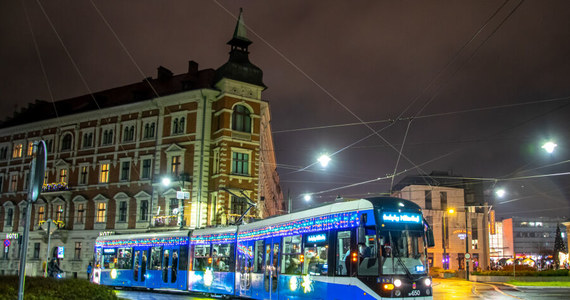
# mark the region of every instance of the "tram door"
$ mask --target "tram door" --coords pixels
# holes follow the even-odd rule
[[[278,286],[279,264],[279,260],[280,242],[281,238],[269,238],[265,240],[265,258],[264,269],[265,267],[264,276],[264,286],[267,296],[265,299],[278,299]]]
[[[141,267],[140,262],[141,256],[141,252],[140,250],[136,250],[134,255],[133,272],[133,279],[135,283],[134,285],[138,285],[139,281],[140,283],[141,271]]]

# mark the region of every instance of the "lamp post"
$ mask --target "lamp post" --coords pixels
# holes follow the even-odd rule
[[[443,269],[446,270],[446,263],[448,267],[448,262],[446,258],[446,236],[447,238],[446,231],[446,226],[445,219],[446,213],[452,214],[455,212],[454,209],[450,209],[446,211],[444,209],[442,216],[442,238],[443,258]]]
[[[465,256],[466,279],[468,282],[469,280],[469,260],[470,258],[468,240],[469,242],[468,227],[468,207],[465,207],[465,245],[466,249]]]
[[[177,191],[176,196],[178,203],[177,220],[177,224],[181,230],[184,226],[184,200],[189,198],[189,192],[186,192],[184,187],[185,185],[187,175],[183,173],[177,176],[179,183],[180,187],[180,191]],[[163,186],[168,187],[171,183],[171,177],[163,177],[162,182]]]

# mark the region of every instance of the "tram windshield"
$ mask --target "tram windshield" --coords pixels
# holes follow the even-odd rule
[[[424,232],[419,230],[392,230],[388,231],[382,231],[379,237],[379,243],[381,248],[382,258],[382,274],[404,274],[409,276],[423,274],[427,274],[427,266],[426,249],[424,241]]]

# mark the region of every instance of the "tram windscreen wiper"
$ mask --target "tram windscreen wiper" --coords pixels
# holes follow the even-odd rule
[[[389,232],[389,237],[391,245],[393,245],[392,258],[393,260],[395,256],[396,257],[398,262],[403,268],[405,272],[407,277],[411,280],[413,280],[413,276],[401,259],[400,256],[400,252],[397,245],[394,243],[393,242],[391,232]]]

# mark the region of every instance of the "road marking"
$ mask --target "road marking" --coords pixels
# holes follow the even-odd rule
[[[516,299],[525,300],[522,298],[520,298],[506,293],[502,291],[496,286],[491,284],[486,283],[482,283],[480,284],[484,284],[492,286],[495,290],[496,291],[506,296],[508,296]]]

